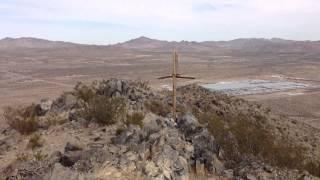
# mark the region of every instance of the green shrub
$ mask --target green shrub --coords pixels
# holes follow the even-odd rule
[[[158,100],[151,100],[153,101],[146,102],[145,105],[146,108],[153,113],[158,115],[161,116],[165,117],[166,116],[171,112],[171,110],[169,106],[164,104],[162,101]]]
[[[82,113],[86,120],[90,121],[88,122],[94,121],[102,125],[110,125],[115,123],[119,120],[123,120],[126,113],[126,105],[123,99],[121,98],[111,98],[103,96],[97,95],[90,99],[87,105],[84,109]]]
[[[137,125],[141,127],[143,127],[143,120],[145,117],[146,116],[142,113],[140,112],[134,112],[134,113],[130,115],[128,114],[127,113],[126,125],[128,126],[130,124]]]
[[[4,117],[8,125],[22,134],[29,134],[36,131],[40,126],[39,125],[39,120],[37,116],[36,117],[36,112],[35,105],[30,105],[32,106],[22,107],[13,108],[11,107],[6,107],[4,110]]]

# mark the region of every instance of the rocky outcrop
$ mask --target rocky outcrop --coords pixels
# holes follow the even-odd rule
[[[119,97],[124,98],[129,111],[141,111],[145,113],[142,127],[132,124],[117,123],[109,126],[103,126],[93,123],[85,126],[80,121],[87,121],[78,115],[82,103],[73,92],[65,94],[53,101],[42,101],[39,105],[39,115],[43,119],[49,116],[64,118],[67,122],[38,131],[47,142],[39,149],[43,154],[35,154],[24,149],[17,149],[25,151],[28,156],[15,161],[0,171],[6,179],[44,179],[49,180],[72,179],[148,179],[185,180],[193,178],[226,179],[317,179],[306,172],[274,167],[255,158],[242,158],[236,165],[230,166],[221,147],[217,140],[208,129],[206,124],[202,123],[190,112],[180,113],[176,122],[168,116],[159,116],[149,111],[144,106],[145,102],[151,100],[158,100],[169,106],[170,98],[159,92],[155,93],[143,83],[112,79],[94,85],[94,93],[109,97]],[[228,96],[215,93],[211,93],[196,86],[188,86],[179,90],[178,104],[191,108],[208,108],[222,116],[240,111],[257,115],[256,111],[252,109],[252,105],[240,100],[230,100]],[[4,138],[0,140],[0,148],[4,150],[14,150],[8,140],[13,133],[3,133]],[[200,99],[203,94],[211,97],[204,100]],[[190,95],[192,91],[199,94]]]

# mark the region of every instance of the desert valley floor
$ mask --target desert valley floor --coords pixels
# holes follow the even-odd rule
[[[28,38],[22,39],[6,39],[0,41],[9,41],[0,43],[0,108],[10,105],[27,104],[45,98],[55,98],[64,91],[70,90],[78,81],[89,82],[94,80],[115,78],[148,80],[153,88],[160,89],[170,84],[170,80],[156,80],[159,76],[171,74],[171,60],[172,46],[177,47],[179,54],[179,73],[196,77],[196,80],[180,80],[179,85],[194,83],[202,84],[246,80],[284,80],[305,84],[309,87],[270,93],[262,93],[250,95],[239,95],[245,99],[258,102],[270,108],[275,112],[309,124],[320,129],[320,45],[314,42],[313,49],[308,49],[308,45],[291,45],[295,42],[280,40],[238,40],[227,42],[198,43],[192,42],[170,42],[154,40],[143,37],[123,43],[110,46],[97,46],[79,45],[61,42],[54,42]],[[43,43],[47,43],[49,47],[43,48]],[[42,44],[41,48],[33,47],[38,44]],[[243,45],[239,50],[238,46],[239,42]],[[19,46],[14,46],[16,42]],[[1,120],[1,125],[5,121]]]

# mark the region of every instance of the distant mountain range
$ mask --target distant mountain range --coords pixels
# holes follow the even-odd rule
[[[34,38],[24,37],[22,38],[5,38],[1,40],[0,41],[0,48],[43,48],[61,48],[78,46],[78,44],[71,43],[67,42],[57,41],[51,41],[42,39]]]
[[[280,39],[276,38],[270,39],[260,39],[256,38],[244,39],[239,39],[228,41],[210,41],[198,42],[182,41],[178,42],[174,41],[167,41],[152,39],[145,37],[141,37],[127,41],[125,42],[107,46],[101,45],[88,45],[72,43],[60,41],[51,41],[42,39],[34,38],[25,37],[21,38],[5,38],[0,40],[0,49],[4,50],[5,49],[49,49],[66,48],[70,49],[79,47],[84,48],[88,47],[93,48],[118,48],[122,49],[162,51],[167,51],[176,48],[182,51],[215,51],[234,50],[238,50],[248,52],[262,51],[263,52],[301,52],[320,51],[320,41],[297,41]]]

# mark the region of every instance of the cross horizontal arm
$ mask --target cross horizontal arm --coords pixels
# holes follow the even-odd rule
[[[195,79],[195,77],[182,76],[178,75],[175,77],[182,79]]]
[[[158,79],[166,79],[174,77],[171,75],[169,76],[165,76],[157,78]]]

